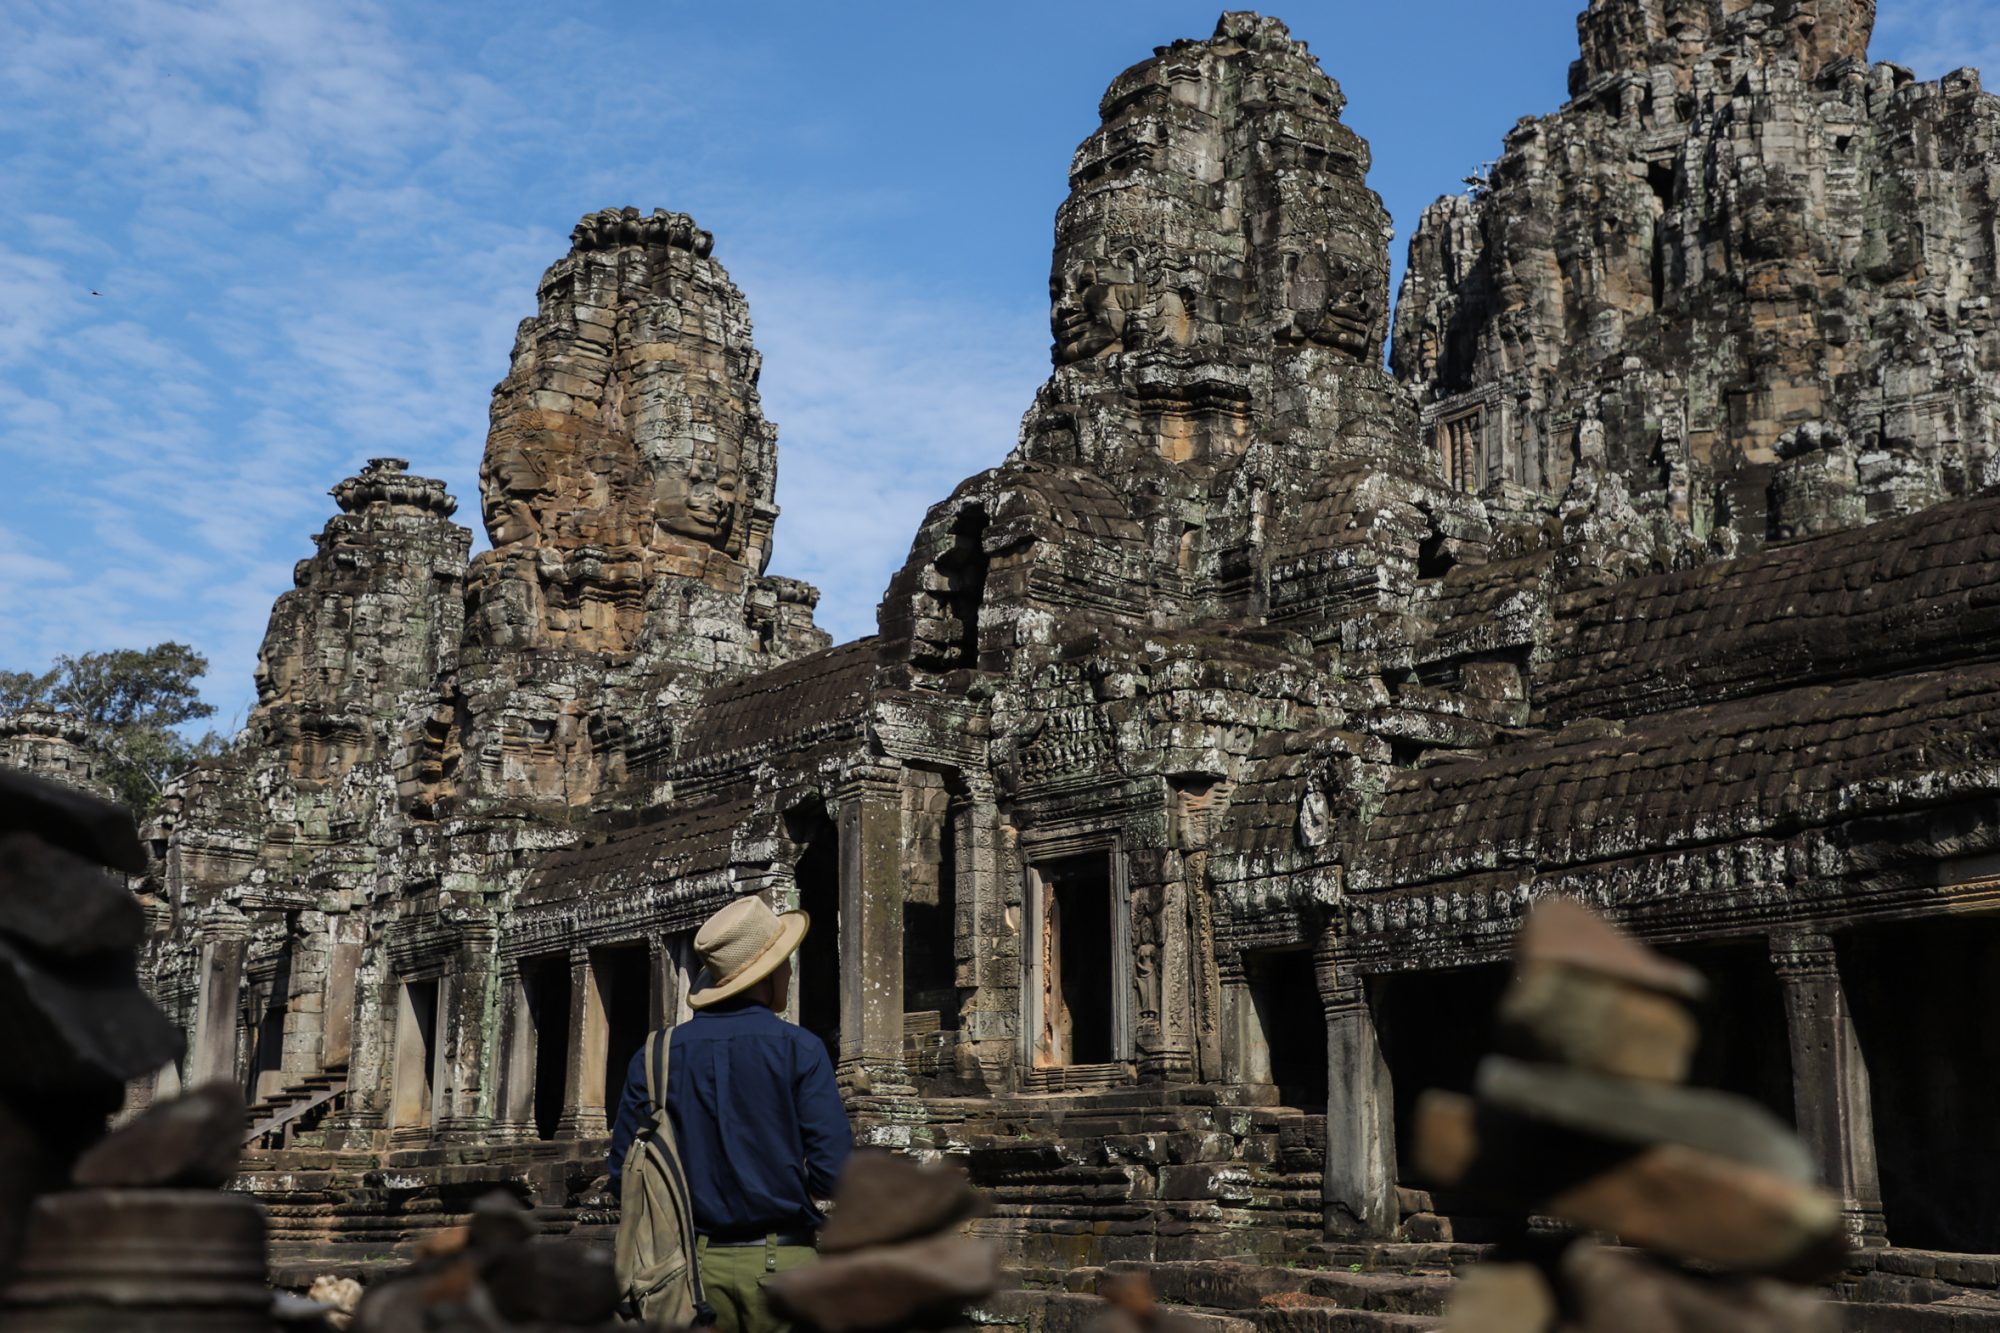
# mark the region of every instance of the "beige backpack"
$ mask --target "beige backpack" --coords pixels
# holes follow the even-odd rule
[[[670,1032],[663,1030],[650,1033],[645,1050],[647,1119],[629,1147],[622,1167],[620,1223],[615,1246],[615,1274],[627,1308],[650,1327],[677,1328],[713,1321],[703,1296],[690,1195],[666,1104]]]

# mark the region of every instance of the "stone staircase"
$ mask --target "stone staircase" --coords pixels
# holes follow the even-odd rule
[[[348,1067],[344,1062],[326,1068],[298,1083],[289,1085],[251,1105],[247,1111],[243,1144],[250,1148],[282,1149],[292,1147],[301,1133],[315,1127],[330,1113],[339,1109],[348,1088]]]
[[[1092,1293],[1104,1274],[1146,1273],[1161,1304],[1187,1321],[1188,1333],[1375,1333],[1441,1328],[1444,1304],[1455,1276],[1480,1259],[1484,1247],[1449,1243],[1336,1242],[1311,1246],[1302,1260],[1286,1265],[1217,1260],[1152,1263],[1118,1262],[1080,1269],[1014,1268],[1009,1273],[1020,1285],[988,1300],[975,1311],[974,1324],[1008,1333],[1078,1333],[1102,1304]],[[1917,1250],[1880,1249],[1860,1252],[1847,1273],[1827,1290],[1843,1329],[1853,1333],[2000,1333],[2000,1257],[1941,1254]]]
[[[1138,1087],[1086,1093],[926,1099],[917,1123],[862,1123],[861,1139],[961,1163],[992,1205],[973,1230],[999,1242],[1007,1262],[1028,1268],[1085,1269],[1116,1261],[1190,1260],[1224,1255],[1280,1262],[1321,1238],[1320,1161],[1324,1118],[1256,1100],[1259,1090]]]

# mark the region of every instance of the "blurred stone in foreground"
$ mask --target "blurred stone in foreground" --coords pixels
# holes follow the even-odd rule
[[[1636,943],[1578,903],[1551,899],[1532,912],[1516,945],[1516,973],[1500,1003],[1497,1043],[1510,1054],[1488,1056],[1477,1072],[1474,1096],[1428,1091],[1417,1106],[1416,1153],[1420,1170],[1436,1184],[1520,1221],[1519,1233],[1471,1275],[1449,1304],[1448,1328],[1469,1333],[1537,1333],[1544,1331],[1815,1330],[1834,1326],[1816,1297],[1799,1286],[1827,1279],[1841,1269],[1847,1248],[1839,1201],[1816,1184],[1810,1157],[1792,1132],[1762,1108],[1732,1094],[1682,1086],[1699,1034],[1688,1004],[1704,994],[1700,976]],[[1615,1237],[1648,1253],[1609,1250],[1582,1238],[1529,1236],[1530,1214]]]
[[[537,1242],[529,1214],[513,1196],[497,1191],[479,1200],[467,1225],[442,1234],[404,1271],[367,1289],[353,1315],[353,1333],[486,1333],[491,1330],[588,1329],[610,1330],[621,1326],[613,1315],[619,1296],[609,1253],[577,1242]]]
[[[843,1173],[822,1239],[820,1261],[773,1276],[765,1285],[778,1309],[827,1333],[859,1333],[863,1330],[948,1328],[962,1323],[965,1305],[992,1293],[1000,1284],[999,1256],[991,1242],[963,1235],[959,1225],[982,1210],[982,1199],[959,1175],[943,1167],[923,1167],[905,1157],[877,1151],[857,1152]]]

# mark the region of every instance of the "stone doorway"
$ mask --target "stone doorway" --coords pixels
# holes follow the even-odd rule
[[[591,950],[591,970],[604,1031],[601,1071],[603,1106],[607,1123],[615,1120],[631,1059],[643,1045],[650,1028],[652,1009],[651,963],[648,949],[643,942],[602,947]]]
[[[563,1113],[568,1050],[571,1033],[571,969],[567,954],[549,954],[522,963],[522,981],[533,1034],[534,1067],[532,1117],[537,1139],[548,1140],[556,1138]]]
[[[1278,1090],[1280,1103],[1320,1117],[1326,1115],[1328,1099],[1327,1059],[1328,1055],[1327,1029],[1310,950],[1297,949],[1252,956],[1246,960],[1247,981],[1267,1054],[1269,1080]]]
[[[392,1130],[423,1128],[431,1124],[439,1052],[436,1037],[439,985],[436,979],[406,981],[399,989],[390,1124]]]
[[[1490,964],[1458,969],[1391,974],[1370,979],[1369,998],[1382,1054],[1393,1087],[1396,1181],[1410,1186],[1420,1182],[1412,1162],[1414,1113],[1418,1098],[1430,1088],[1470,1094],[1478,1064],[1491,1049],[1495,1013],[1511,972],[1506,964]],[[1440,1211],[1449,1211],[1448,1200],[1439,1198]]]
[[[1123,902],[1114,879],[1112,855],[1100,851],[1038,863],[1030,869],[1030,917],[1038,924],[1031,965],[1033,1064],[1044,1067],[1110,1064],[1124,1057],[1119,986],[1129,984],[1128,932],[1122,929]]]
[[[1761,936],[1754,939],[1662,948],[1662,952],[1699,970],[1710,985],[1709,995],[1699,1009],[1700,1037],[1687,1080],[1690,1085],[1720,1089],[1753,1100],[1789,1124],[1794,1118],[1790,1052],[1783,994],[1771,963],[1768,942]]]
[[[2000,1104],[2000,1036],[1990,1018],[2000,1000],[2000,919],[1967,916],[1932,922],[1871,926],[1838,938],[1839,969],[1867,1072],[1882,1203],[1889,1239],[1900,1246],[1984,1254],[2000,1252],[2000,1153],[1993,1149],[1994,1108]]]
[[[914,1025],[929,1031],[950,1031],[958,1027],[959,997],[957,986],[957,827],[963,806],[953,806],[946,786],[927,787],[908,815],[916,829],[905,878],[904,921],[903,1007],[907,1036]]]
[[[799,1024],[822,1041],[833,1061],[840,1059],[841,1005],[839,919],[840,888],[839,883],[840,856],[837,833],[831,821],[820,815],[813,824],[794,870],[799,907],[809,914],[810,925],[795,962],[794,994]]]
[[[252,1103],[283,1090],[286,1079],[284,1064],[284,1046],[289,1015],[294,951],[292,940],[288,939],[273,961],[269,975],[251,989],[251,997],[257,1009],[250,1027],[250,1055],[246,1094]]]

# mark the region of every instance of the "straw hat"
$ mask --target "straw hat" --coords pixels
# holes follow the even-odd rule
[[[775,913],[760,897],[746,896],[732,901],[709,918],[698,931],[692,945],[703,970],[687,1003],[699,1009],[742,993],[776,970],[798,948],[810,921],[804,910]]]

